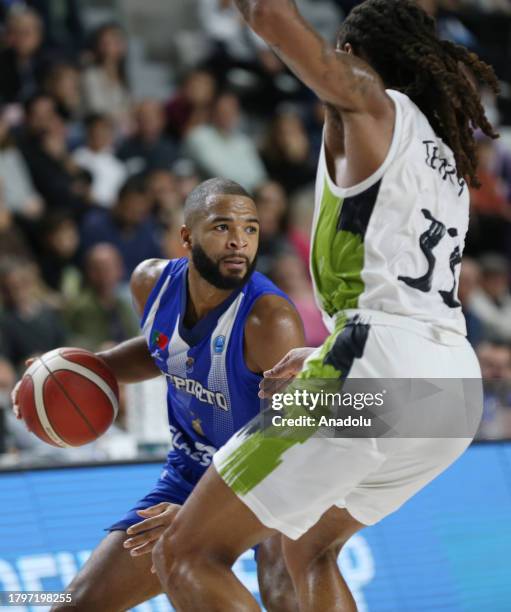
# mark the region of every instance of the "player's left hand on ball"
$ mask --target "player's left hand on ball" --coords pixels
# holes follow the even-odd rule
[[[168,527],[170,526],[181,506],[174,504],[163,502],[156,505],[136,512],[146,520],[132,526],[127,529],[128,538],[124,542],[124,547],[129,550],[132,556],[138,556],[150,553],[159,538]]]

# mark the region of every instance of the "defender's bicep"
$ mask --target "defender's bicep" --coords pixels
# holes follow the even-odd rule
[[[378,112],[378,105],[384,104],[385,94],[384,87],[379,77],[366,62],[350,54],[337,50],[318,35],[302,17],[294,6],[289,6],[284,7],[280,5],[273,7],[269,6],[251,24],[257,33],[263,38],[298,77],[317,94],[320,99],[342,110],[349,111],[373,111]]]

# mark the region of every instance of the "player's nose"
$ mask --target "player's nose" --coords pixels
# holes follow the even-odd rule
[[[246,247],[248,243],[247,239],[242,230],[238,231],[234,229],[230,234],[228,240],[228,247],[231,251],[233,249],[238,250]]]

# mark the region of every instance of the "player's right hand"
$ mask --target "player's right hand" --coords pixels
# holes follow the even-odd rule
[[[21,385],[22,380],[19,380],[14,387],[11,393],[12,409],[17,419],[21,420],[22,417],[19,406],[19,389]],[[31,366],[34,362],[36,358],[31,358],[27,360],[26,359],[25,364],[27,368]]]
[[[129,550],[132,556],[140,556],[146,554],[151,553],[157,541],[166,529],[171,525],[177,514],[181,506],[172,503],[162,502],[153,506],[136,511],[144,520],[134,525],[130,526],[127,530],[128,539],[124,540],[124,547]]]
[[[305,360],[317,349],[308,347],[302,347],[293,349],[287,353],[288,354],[272,368],[263,374],[264,378],[260,385],[259,397],[263,399],[272,397],[276,393],[281,391],[302,371]]]

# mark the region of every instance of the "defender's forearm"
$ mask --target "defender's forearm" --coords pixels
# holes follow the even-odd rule
[[[120,383],[133,383],[154,378],[161,374],[150,354],[144,337],[138,337],[127,341],[108,350],[98,353],[98,356],[102,358],[110,368]]]
[[[268,21],[271,17],[272,11],[289,11],[292,13],[297,13],[297,8],[294,0],[234,0],[237,7],[248,24],[256,31],[268,24]]]

